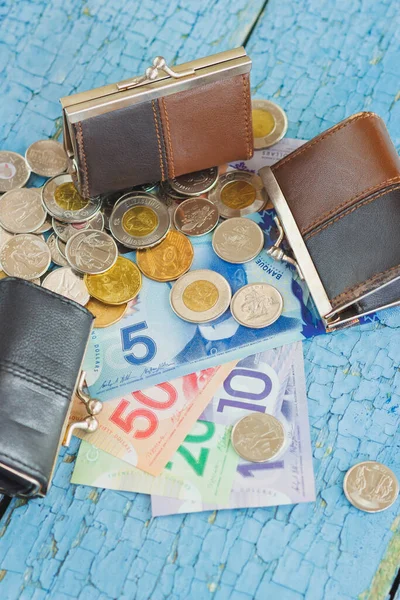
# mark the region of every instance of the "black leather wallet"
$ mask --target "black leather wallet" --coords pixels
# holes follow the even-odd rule
[[[70,408],[81,370],[81,366],[91,330],[93,319],[92,314],[80,305],[61,296],[22,279],[7,278],[0,281],[0,491],[11,496],[44,496],[48,490],[60,445],[67,425]]]

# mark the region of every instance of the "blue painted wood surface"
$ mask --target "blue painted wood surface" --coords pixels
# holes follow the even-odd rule
[[[315,504],[202,514],[151,519],[148,497],[69,485],[77,443],[60,458],[51,492],[45,500],[12,503],[0,525],[0,600],[60,600],[161,599],[272,600],[385,600],[399,566],[400,548],[399,504],[379,515],[364,514],[349,506],[342,493],[342,480],[347,467],[367,457],[385,462],[400,476],[399,434],[400,396],[400,310],[383,312],[374,322],[305,343],[307,385],[318,497]],[[361,109],[375,110],[384,117],[395,142],[400,145],[400,59],[398,3],[394,0],[328,0],[271,0],[256,24],[263,2],[218,0],[201,2],[105,0],[27,1],[0,3],[0,131],[1,147],[21,152],[34,140],[58,133],[60,126],[59,96],[140,73],[156,53],[180,61],[242,44],[254,24],[247,48],[254,61],[252,83],[255,96],[275,99],[288,111],[291,136],[309,138],[348,115]]]

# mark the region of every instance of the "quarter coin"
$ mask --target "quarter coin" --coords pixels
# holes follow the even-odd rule
[[[52,219],[47,213],[46,215],[46,219],[44,223],[37,229],[33,232],[31,233],[35,233],[37,235],[45,233],[51,230],[52,228]]]
[[[57,240],[55,233],[52,233],[48,238],[46,242],[50,250],[52,262],[58,266],[69,266],[69,264],[65,257],[63,256],[58,247]]]
[[[5,242],[14,237],[14,234],[11,233],[0,227],[0,249]]]
[[[256,257],[262,249],[264,244],[264,235],[259,225],[249,219],[242,217],[235,217],[227,220],[221,223],[214,232],[212,240],[212,245],[215,252],[220,258],[228,262],[240,264],[250,261]]]
[[[12,233],[30,233],[35,231],[44,224],[47,214],[43,207],[41,199],[41,193],[35,188],[22,188],[6,192],[0,199],[0,224],[3,228]]]
[[[113,211],[110,218],[110,230],[114,237],[125,246],[134,249],[148,248],[157,244],[166,236],[170,226],[170,219],[167,207],[155,197],[148,194],[140,194],[127,194],[118,202]]]
[[[215,204],[209,200],[204,198],[190,198],[180,203],[176,208],[174,214],[174,221],[175,227],[185,235],[196,237],[207,234],[215,228],[219,219],[219,213]]]
[[[276,288],[266,283],[254,283],[245,285],[236,292],[232,299],[231,308],[232,315],[238,323],[246,327],[259,329],[270,325],[276,321],[280,316],[283,310],[283,298]]]
[[[176,191],[172,188],[169,181],[165,180],[160,182],[160,187],[157,193],[163,201],[171,202],[171,200],[176,200],[180,201],[186,199],[187,196]]]
[[[109,270],[104,273],[96,275],[85,274],[84,279],[90,295],[106,304],[117,305],[124,304],[136,297],[140,290],[142,285],[142,280],[141,273],[135,263],[124,257],[119,256],[113,266]]]
[[[52,226],[57,236],[61,240],[66,243],[72,236],[76,234],[78,230],[76,226],[81,224],[82,228],[79,230],[88,229],[90,221],[85,222],[77,224],[65,223],[56,219],[53,216],[52,221]]]
[[[66,171],[68,165],[67,156],[62,144],[52,139],[35,141],[27,150],[25,156],[26,161],[33,172],[41,176],[48,177],[53,177]]]
[[[385,510],[391,506],[397,499],[399,492],[399,485],[396,476],[389,468],[382,464],[375,461],[365,461],[351,467],[346,473],[343,484],[344,492],[349,502],[354,506],[360,510],[373,513]]]
[[[66,259],[66,243],[61,240],[60,238],[56,237],[56,245],[60,254]]]
[[[286,114],[280,106],[268,100],[252,100],[252,120],[253,126],[254,148],[259,149],[267,148],[275,144],[283,138],[287,131],[288,126],[288,122]]]
[[[0,193],[7,192],[17,188],[23,187],[28,181],[30,174],[30,170],[23,156],[17,153],[9,151],[0,151]]]
[[[69,239],[66,245],[66,257],[71,267],[82,273],[95,274],[103,273],[112,267],[116,261],[118,256],[118,250],[115,242],[111,236],[102,231],[97,231],[88,229],[77,233]]]
[[[204,269],[191,271],[185,274],[174,283],[170,293],[170,303],[173,310],[181,319],[194,323],[203,323],[215,320],[223,314],[229,307],[231,296],[231,290],[228,281],[218,273],[211,270]]]
[[[280,454],[286,444],[285,433],[284,429],[280,421],[273,416],[265,413],[255,412],[244,417],[237,422],[232,429],[231,438],[232,445],[237,454],[247,461],[259,463],[270,461]]]
[[[194,255],[193,247],[189,239],[180,232],[171,230],[160,244],[151,248],[137,251],[137,264],[142,273],[151,279],[162,282],[172,281],[177,279],[187,271],[188,271],[192,263]]]
[[[94,326],[96,328],[102,328],[110,326],[119,321],[124,315],[128,306],[127,303],[119,305],[111,305],[103,303],[94,298],[91,297],[86,307],[95,317]]]
[[[8,275],[22,278],[28,280],[32,280],[38,278],[46,272],[51,262],[51,256],[50,251],[45,241],[40,237],[33,234],[22,234],[14,236],[3,244],[0,250],[0,263],[4,272]]]
[[[209,199],[215,203],[222,217],[227,218],[238,217],[257,212],[263,209],[267,201],[267,196],[260,177],[252,173],[245,171],[234,170],[221,175],[216,185],[209,194]]]
[[[90,297],[82,278],[77,275],[70,267],[63,267],[52,271],[52,272],[47,275],[42,284],[43,287],[61,295],[82,305],[85,306],[89,300]]]
[[[45,207],[49,214],[59,220],[68,223],[77,223],[86,221],[92,218],[100,210],[101,202],[100,197],[92,198],[83,198],[76,189],[73,183],[71,176],[67,174],[62,174],[54,177],[48,180],[42,189],[42,199]]]
[[[208,191],[214,187],[218,179],[218,167],[213,167],[203,170],[182,175],[172,179],[168,180],[170,187],[176,192],[184,196],[197,196]]]

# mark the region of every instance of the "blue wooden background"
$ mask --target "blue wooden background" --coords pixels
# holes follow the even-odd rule
[[[343,476],[348,467],[365,458],[377,459],[391,466],[400,478],[399,434],[400,396],[400,310],[390,310],[369,324],[305,343],[308,394],[318,498],[314,504],[168,517],[151,520],[148,497],[69,485],[77,444],[60,458],[51,493],[45,500],[13,501],[0,523],[0,600],[68,600],[125,600],[202,599],[223,600],[387,600],[400,563],[400,533],[399,504],[378,515],[363,514],[349,505],[342,493]],[[61,125],[58,97],[142,72],[154,55],[161,54],[176,62],[212,53],[245,43],[254,63],[251,86],[256,97],[274,99],[287,111],[290,125],[288,135],[309,138],[352,113],[364,109],[377,111],[386,121],[397,147],[400,143],[400,34],[399,3],[394,0],[270,0],[267,4],[259,0],[205,0],[201,2],[170,0],[51,0],[8,0],[0,3],[0,147],[23,153],[31,141],[60,134]],[[377,236],[385,237],[377,225]]]

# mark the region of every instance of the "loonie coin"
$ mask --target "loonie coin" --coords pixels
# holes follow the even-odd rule
[[[286,445],[286,438],[284,429],[280,421],[273,416],[265,413],[255,412],[240,419],[234,426],[232,430],[231,437],[232,446],[239,456],[248,461],[257,463],[270,461],[278,456]]]
[[[267,148],[275,144],[283,138],[287,131],[288,126],[288,122],[286,114],[280,106],[268,100],[252,100],[252,118],[253,126],[254,148],[259,149]]]
[[[52,139],[35,141],[27,150],[25,156],[26,161],[33,172],[41,176],[48,177],[53,177],[66,171],[68,164],[66,154],[62,144]]]
[[[232,298],[231,309],[232,315],[238,323],[246,327],[259,329],[268,326],[275,322],[280,316],[283,310],[283,298],[276,288],[266,283],[252,283],[244,286],[238,290]]]
[[[103,273],[112,267],[116,261],[118,256],[118,250],[115,242],[111,236],[104,232],[91,230],[89,229],[77,233],[68,240],[66,247],[66,257],[71,267],[82,273],[95,274]]]
[[[60,238],[56,237],[56,245],[59,252],[62,256],[62,257],[66,259],[66,243],[61,240]]]
[[[343,484],[344,492],[349,502],[354,506],[360,510],[373,513],[382,511],[390,507],[397,499],[399,492],[399,485],[396,477],[392,471],[384,465],[375,461],[365,461],[351,467],[346,473]]]
[[[267,196],[260,177],[250,172],[234,170],[221,175],[216,185],[211,191],[208,198],[215,203],[221,216],[225,218],[239,217],[259,211],[263,209],[267,201]]]
[[[42,190],[42,200],[49,214],[59,220],[68,223],[77,223],[86,221],[92,218],[100,210],[101,202],[100,197],[92,198],[83,198],[76,189],[73,183],[70,175],[66,174],[58,175],[47,181]]]
[[[178,205],[174,212],[174,224],[177,229],[186,235],[191,236],[199,236],[207,234],[215,228],[219,219],[219,213],[217,208],[214,203],[207,199],[203,198],[189,198]]]
[[[125,246],[134,249],[148,248],[160,242],[166,235],[170,226],[170,219],[168,211],[165,205],[154,196],[143,194],[126,194],[118,203],[115,207],[111,215],[110,222],[110,229],[114,237]]]
[[[170,293],[170,303],[173,310],[181,319],[194,323],[204,323],[217,319],[228,309],[231,297],[231,289],[226,279],[214,271],[203,269],[188,272],[175,282]]]
[[[53,271],[47,275],[43,281],[42,286],[43,287],[61,295],[82,305],[86,305],[90,297],[82,278],[77,275],[70,267],[63,267]]]
[[[52,228],[52,218],[47,214],[46,213],[46,218],[43,224],[37,229],[33,232],[31,232],[37,235],[45,233],[51,230]]]
[[[218,179],[218,167],[213,167],[199,171],[182,175],[172,179],[168,180],[168,182],[172,190],[184,196],[197,196],[208,191],[214,187]]]
[[[221,223],[214,232],[212,240],[212,245],[215,252],[220,258],[228,262],[240,264],[250,261],[256,257],[262,249],[264,244],[264,235],[259,225],[249,219],[242,217],[238,217],[229,219]]]
[[[63,256],[58,247],[57,243],[57,239],[55,233],[52,233],[49,237],[46,242],[50,250],[51,255],[51,259],[53,263],[59,266],[69,266],[69,264],[65,257]]]
[[[51,259],[50,251],[45,241],[40,237],[33,234],[22,234],[14,236],[3,244],[0,250],[0,263],[4,271],[8,275],[30,280],[36,279],[45,273],[50,265]]]
[[[42,204],[40,191],[35,188],[22,188],[7,192],[0,198],[0,224],[3,228],[12,233],[30,233],[35,231],[44,224],[47,216]]]
[[[30,174],[30,170],[23,156],[17,153],[9,151],[0,151],[0,193],[10,191],[14,189],[23,187],[28,181]]]
[[[171,281],[175,280],[188,271],[193,261],[194,253],[192,245],[189,239],[180,232],[171,230],[161,243],[154,247],[147,249],[137,251],[137,264],[144,275],[151,279],[161,282]]]
[[[106,304],[117,305],[124,304],[136,297],[141,288],[142,280],[141,273],[136,264],[124,257],[119,256],[114,266],[104,273],[96,275],[90,275],[86,274],[84,277],[85,282],[90,295]]]
[[[102,328],[110,326],[119,321],[125,314],[128,304],[114,305],[105,304],[91,297],[86,307],[95,317],[94,326],[96,328]]]

